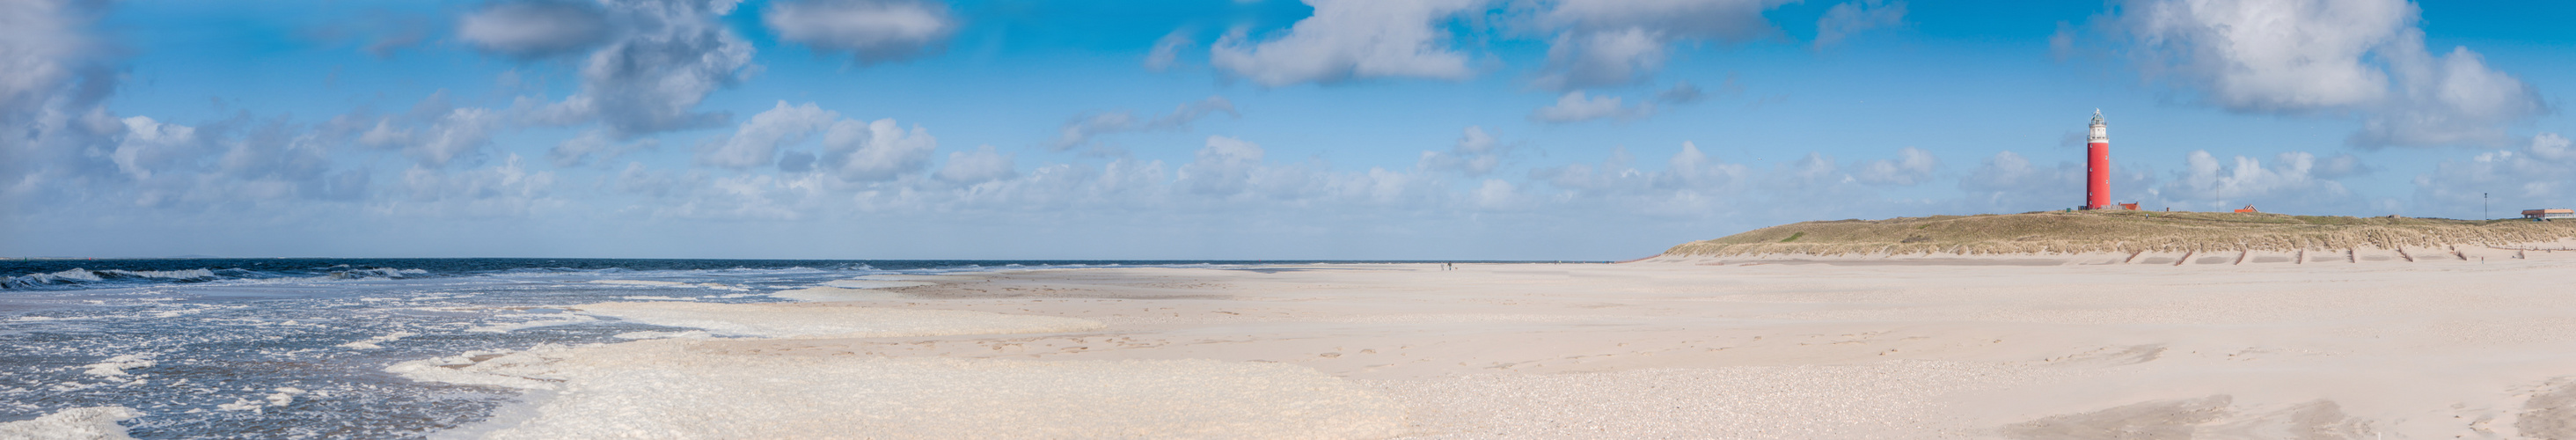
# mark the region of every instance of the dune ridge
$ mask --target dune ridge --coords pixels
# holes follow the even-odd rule
[[[1989,215],[1912,217],[1881,220],[1811,221],[1764,228],[1716,239],[1687,243],[1670,248],[1661,256],[1672,257],[1957,255],[1962,256],[2177,253],[2192,254],[2390,251],[2431,248],[2439,253],[2462,252],[2461,247],[2495,250],[2564,250],[2576,236],[2576,222],[2484,221],[2395,217],[2302,216],[2262,213],[2157,212],[2141,211],[2077,211]]]

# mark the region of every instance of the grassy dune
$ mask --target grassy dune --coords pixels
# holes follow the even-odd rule
[[[1683,244],[1669,249],[1665,254],[1725,256],[1769,254],[1829,255],[1939,253],[1990,254],[2117,252],[2172,252],[2337,250],[2363,248],[2433,247],[2535,243],[2576,237],[2576,221],[2536,222],[2517,220],[2476,221],[2393,217],[2300,216],[2264,213],[2081,211],[1805,222],[1759,229],[1718,239]]]

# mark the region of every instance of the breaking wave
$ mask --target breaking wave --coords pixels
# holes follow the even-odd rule
[[[74,268],[69,270],[47,273],[37,273],[12,277],[0,282],[0,289],[23,289],[49,285],[110,282],[124,280],[152,280],[168,282],[201,282],[225,278],[211,269],[171,270],[93,270]]]

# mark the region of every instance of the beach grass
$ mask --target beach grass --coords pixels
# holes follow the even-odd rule
[[[2460,246],[2506,246],[2576,238],[2576,222],[2538,222],[2523,220],[2462,220],[2433,218],[2314,216],[2261,213],[2106,211],[2057,211],[1986,215],[1911,217],[1880,220],[1844,220],[1804,222],[1759,229],[1716,239],[1682,244],[1666,251],[1666,255],[1730,256],[1776,254],[1822,255],[1917,254],[1923,253],[1988,254],[2343,250],[2365,248],[2391,249]]]

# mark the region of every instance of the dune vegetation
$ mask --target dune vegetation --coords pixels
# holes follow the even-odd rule
[[[2304,216],[2264,213],[2169,212],[2107,210],[1986,215],[1913,217],[1881,220],[1844,220],[1804,222],[1764,228],[1716,239],[1682,244],[1666,251],[1666,255],[1730,256],[1775,254],[1844,255],[1943,253],[1958,254],[2027,254],[2031,253],[2277,251],[2367,249],[2398,249],[2402,247],[2501,246],[2550,242],[2576,237],[2576,221],[2472,220],[2389,217]]]

